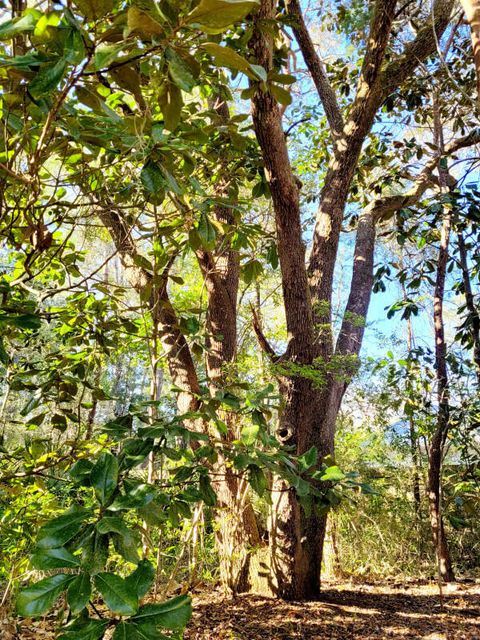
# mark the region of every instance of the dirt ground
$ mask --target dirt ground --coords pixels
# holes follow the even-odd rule
[[[437,585],[412,583],[402,584],[387,583],[372,585],[345,583],[326,583],[319,602],[291,603],[254,596],[241,596],[233,600],[224,598],[219,592],[212,591],[193,594],[194,614],[185,634],[185,640],[343,640],[360,639],[369,640],[392,639],[401,640],[419,638],[426,640],[480,640],[480,584],[458,584],[445,587],[443,609],[441,609]],[[0,614],[0,640],[53,640],[55,621],[53,616],[34,621],[13,621]]]
[[[441,609],[437,586],[433,584],[421,585],[361,585],[335,583],[326,585],[319,601],[306,603],[289,603],[253,596],[244,596],[231,600],[223,600],[220,595],[198,596],[194,601],[194,615],[184,637],[189,640],[316,640],[384,639],[391,638],[401,640],[417,638],[432,640],[480,640],[480,585],[453,585],[445,588],[443,610]]]

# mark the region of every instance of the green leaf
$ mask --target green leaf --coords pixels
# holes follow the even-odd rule
[[[159,90],[158,97],[158,101],[164,118],[165,128],[170,131],[174,131],[180,122],[183,104],[183,100],[181,91],[174,82],[167,81],[162,84]]]
[[[216,240],[216,230],[206,213],[202,213],[199,220],[197,228],[197,232],[201,242],[203,248],[209,251],[213,250],[215,248]]]
[[[34,617],[42,615],[51,608],[56,600],[74,578],[72,575],[60,574],[46,578],[21,591],[17,599],[17,610],[20,615],[26,617]]]
[[[278,102],[283,105],[286,106],[290,105],[292,101],[292,97],[289,91],[280,86],[274,84],[270,84],[269,87],[270,92],[277,101]]]
[[[68,542],[80,531],[86,518],[90,515],[90,511],[83,509],[73,509],[52,520],[44,525],[39,531],[37,541],[37,546],[42,549],[51,549],[65,545]]]
[[[230,26],[241,20],[250,12],[258,6],[258,2],[251,0],[202,0],[186,18],[186,22],[201,29],[205,32],[211,34],[221,33]]]
[[[43,97],[47,94],[56,89],[64,76],[67,68],[67,61],[63,58],[54,63],[50,63],[47,65],[43,65],[35,77],[29,84],[29,91],[32,96],[37,99]]]
[[[4,345],[4,342],[2,337],[0,337],[0,362],[5,365],[8,365],[9,361],[9,357]]]
[[[95,52],[94,61],[94,66],[95,70],[100,70],[108,67],[115,61],[119,54],[124,48],[123,41],[121,44],[109,45],[104,45],[97,48]]]
[[[41,319],[36,315],[31,314],[13,315],[2,314],[0,317],[0,323],[10,324],[22,329],[30,329],[35,330],[41,328]]]
[[[262,469],[257,465],[251,465],[248,467],[249,477],[249,482],[251,485],[253,490],[261,497],[263,496],[268,486],[267,479]]]
[[[161,169],[157,163],[151,160],[148,160],[142,169],[140,174],[140,178],[143,186],[146,191],[151,194],[156,194],[165,187],[165,178]]]
[[[136,265],[152,273],[154,272],[154,267],[150,261],[145,257],[140,254],[138,254],[134,256],[133,261]]]
[[[159,631],[155,625],[135,625],[136,633],[136,640],[168,640],[172,636],[167,636]]]
[[[116,511],[141,508],[149,504],[155,498],[155,493],[150,485],[140,484],[129,490],[127,494],[125,495],[118,496],[109,507],[109,511]]]
[[[207,506],[215,506],[217,499],[216,494],[211,485],[210,478],[206,475],[201,475],[199,481],[199,489],[203,500]]]
[[[299,456],[298,460],[301,471],[305,471],[309,469],[315,465],[317,461],[318,457],[318,449],[313,445],[309,450],[300,456]]]
[[[74,3],[87,18],[91,20],[96,20],[102,18],[113,10],[114,0],[74,0]]]
[[[241,431],[241,440],[246,446],[250,446],[254,444],[259,434],[260,426],[255,424],[253,425],[248,425],[244,427]]]
[[[118,477],[118,460],[111,454],[105,451],[99,458],[91,471],[90,478],[91,483],[95,490],[97,498],[103,506],[112,495],[117,485]]]
[[[128,431],[132,430],[133,421],[133,417],[129,414],[119,416],[114,419],[109,421],[101,428],[102,432],[109,433],[115,436],[121,437]]]
[[[151,624],[172,630],[184,628],[191,617],[192,609],[190,596],[181,595],[160,604],[147,604],[140,608],[138,612],[132,619],[132,621],[141,625],[146,624]]]
[[[57,640],[100,640],[103,636],[106,629],[109,624],[109,620],[102,620],[86,618],[82,618],[75,620],[62,629],[62,634]]]
[[[190,93],[196,84],[196,80],[193,75],[190,66],[170,47],[166,47],[165,56],[168,62],[168,69],[171,80],[181,89]]]
[[[62,432],[66,431],[67,425],[67,421],[66,416],[56,413],[58,414],[54,414],[51,418],[51,424],[53,428],[57,429]]]
[[[135,625],[128,622],[121,621],[116,627],[114,632],[112,636],[112,640],[138,640],[138,636],[137,631]]]
[[[201,47],[211,55],[218,66],[224,67],[245,73],[250,79],[255,79],[256,77],[252,70],[249,62],[239,54],[229,47],[225,47],[213,42],[209,42],[201,45]]]
[[[342,480],[347,476],[343,473],[338,466],[334,465],[327,468],[325,472],[321,475],[320,479],[323,481],[333,481],[333,482]]]
[[[134,537],[131,530],[124,522],[120,517],[112,516],[108,516],[103,518],[97,523],[96,527],[97,531],[102,534],[113,532],[117,533],[125,537]]]
[[[34,568],[41,570],[48,570],[58,568],[72,568],[80,565],[80,560],[66,549],[63,547],[57,548],[43,549],[36,552],[31,556],[30,561]]]
[[[124,537],[118,534],[112,534],[112,540],[116,551],[120,555],[128,562],[136,565],[139,561],[138,546],[135,538],[131,537]]]
[[[259,260],[254,259],[247,262],[242,266],[242,278],[246,285],[248,285],[259,277],[263,272],[263,267]]]
[[[0,40],[7,40],[21,33],[34,30],[39,16],[34,11],[23,16],[18,19],[10,20],[0,24]]]
[[[130,616],[136,614],[138,607],[138,599],[135,593],[132,593],[124,579],[112,573],[100,573],[95,576],[95,586],[101,594],[108,607],[115,613],[122,615],[126,615]]]
[[[263,66],[255,64],[250,64],[250,67],[253,72],[258,79],[264,82],[267,82],[268,78],[268,76],[267,72]]]
[[[153,583],[155,578],[155,570],[152,564],[147,560],[142,560],[138,565],[134,572],[126,578],[126,583],[128,587],[132,592],[137,594],[138,600],[144,597]]]
[[[85,573],[82,573],[76,577],[70,584],[67,591],[67,602],[73,614],[79,613],[81,611],[86,607],[90,599],[91,593],[91,583],[89,574]]]
[[[127,20],[128,28],[130,32],[134,32],[144,36],[150,37],[161,36],[164,34],[164,30],[161,24],[154,20],[152,16],[136,7],[130,7],[128,11]]]

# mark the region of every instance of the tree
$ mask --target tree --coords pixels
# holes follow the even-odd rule
[[[331,311],[335,267],[342,224],[362,149],[380,108],[393,93],[413,76],[423,61],[435,53],[437,43],[448,26],[454,2],[440,0],[434,3],[431,14],[399,55],[394,51],[390,40],[393,28],[401,28],[405,7],[397,9],[396,2],[379,0],[373,6],[368,37],[355,96],[346,113],[342,114],[306,27],[299,3],[294,0],[286,3],[286,13],[322,102],[330,126],[332,151],[323,187],[307,267],[301,229],[299,190],[290,163],[275,90],[269,82],[255,84],[256,90],[252,99],[252,115],[257,138],[262,152],[275,210],[278,249],[289,344],[284,354],[276,359],[280,367],[284,408],[280,421],[279,436],[301,455],[315,446],[323,459],[334,454],[335,422],[343,395],[354,371],[361,346],[373,279],[373,260],[376,226],[380,217],[417,201],[424,192],[438,160],[428,163],[413,183],[411,193],[370,200],[359,217],[350,292],[338,338],[334,347]],[[293,494],[280,489],[274,509],[272,569],[276,575],[278,593],[287,598],[307,598],[318,595],[326,519],[324,515],[306,512]],[[251,53],[272,79],[278,71],[278,57],[272,27],[277,8],[273,0],[263,0],[254,18],[254,33],[250,45]],[[326,372],[326,383],[317,388],[301,369],[318,366]]]
[[[7,236],[11,247],[21,247],[21,272],[14,286],[29,287],[49,265],[53,273],[68,253],[56,230],[100,222],[108,232],[143,309],[147,306],[152,378],[155,384],[160,347],[175,390],[178,414],[190,434],[213,439],[212,450],[193,445],[205,458],[205,494],[213,507],[210,477],[218,497],[218,537],[224,583],[235,592],[258,586],[258,574],[266,572],[255,556],[262,543],[250,498],[250,487],[263,498],[269,494],[269,473],[273,473],[273,505],[268,540],[268,587],[284,598],[308,598],[318,595],[327,510],[338,500],[333,484],[345,477],[334,464],[335,423],[345,390],[357,371],[374,276],[374,255],[377,227],[418,202],[433,185],[439,160],[479,141],[478,130],[459,136],[429,156],[415,147],[421,166],[404,176],[387,137],[374,130],[385,111],[401,119],[413,103],[419,112],[432,69],[437,69],[436,45],[448,28],[453,0],[436,0],[431,12],[415,6],[423,21],[413,38],[408,35],[411,5],[399,7],[391,0],[378,0],[362,16],[353,39],[357,47],[351,68],[338,61],[328,70],[318,56],[298,2],[277,5],[272,1],[203,0],[199,3],[118,6],[107,2],[96,8],[79,4],[52,13],[29,10],[0,26],[1,38],[21,44],[21,51],[4,46],[4,64],[14,78],[3,78],[12,95],[7,101],[5,157],[0,166],[4,189]],[[252,322],[280,391],[279,424],[273,439],[267,421],[271,390],[240,380],[238,360],[239,281],[248,286],[265,268],[260,259],[244,256],[245,250],[268,242],[271,264],[278,254],[287,334],[282,355],[268,342],[257,312]],[[284,71],[291,56],[290,29],[295,36],[329,122],[330,136],[320,153],[327,166],[307,261],[303,234],[302,189],[289,154],[289,137],[283,129],[282,116],[293,97],[286,88],[296,79]],[[332,310],[341,231],[349,219],[356,232],[350,292],[336,337]],[[182,306],[176,285],[182,287],[181,261],[199,273],[207,301]],[[233,84],[224,68],[234,75],[242,74],[251,84],[241,95],[252,100],[253,136],[232,97]],[[271,194],[276,240],[248,220],[249,208]],[[78,275],[79,251],[73,251],[66,268],[67,290],[81,288],[93,278]],[[341,27],[348,26],[350,7],[343,7]],[[357,84],[355,99],[349,102],[346,87]],[[403,47],[394,36],[400,32],[408,42]],[[396,141],[408,159],[408,144]],[[334,89],[335,83],[343,87],[343,98]],[[45,296],[58,294],[56,283]],[[250,450],[258,442],[266,451]]]

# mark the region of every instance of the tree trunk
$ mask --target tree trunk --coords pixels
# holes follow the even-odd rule
[[[436,429],[430,441],[428,460],[429,461],[428,478],[429,509],[432,535],[438,562],[438,570],[440,578],[446,582],[454,581],[454,576],[447,541],[445,536],[441,504],[441,474],[444,445],[448,434],[450,417],[450,393],[447,362],[447,347],[445,337],[443,310],[447,267],[449,255],[449,245],[452,221],[452,213],[447,210],[443,215],[433,306],[434,331],[435,343],[435,363],[437,383],[438,412]],[[434,93],[434,138],[440,155],[444,153],[443,131],[437,97]],[[438,169],[441,192],[445,193],[449,171],[439,162]]]
[[[455,582],[455,577],[452,566],[448,544],[445,534],[442,514],[441,509],[441,472],[443,449],[443,445],[440,438],[434,437],[430,445],[428,459],[429,464],[428,471],[428,492],[430,520],[433,540],[437,557],[438,569],[442,581],[447,582]]]

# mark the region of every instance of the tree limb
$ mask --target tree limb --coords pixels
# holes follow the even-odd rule
[[[286,4],[287,13],[295,19],[292,28],[304,59],[323,105],[332,136],[334,140],[340,136],[344,127],[343,118],[335,94],[329,82],[322,62],[317,54],[309,32],[304,20],[299,0],[288,0]]]
[[[279,356],[268,341],[263,332],[259,318],[253,305],[250,305],[252,316],[252,325],[254,330],[260,347],[265,352],[272,362],[275,362],[279,360]]]

